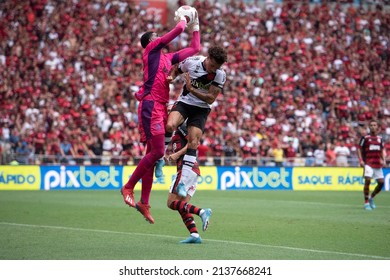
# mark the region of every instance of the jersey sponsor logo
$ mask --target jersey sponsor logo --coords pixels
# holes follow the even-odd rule
[[[192,80],[191,83],[195,88],[200,89],[208,90],[208,89],[210,86],[210,82],[208,81],[207,80],[205,84],[204,81],[196,80]]]
[[[370,151],[380,151],[381,149],[380,145],[370,145],[369,148]]]

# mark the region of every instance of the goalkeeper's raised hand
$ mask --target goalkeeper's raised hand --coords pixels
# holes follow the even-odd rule
[[[193,32],[198,31],[199,31],[199,22],[198,13],[196,10],[194,19],[193,23],[188,24],[187,26],[188,30]]]
[[[176,10],[175,12],[174,21],[177,23],[182,20],[185,20],[187,23],[187,21],[186,17],[182,14],[181,15],[180,11]]]

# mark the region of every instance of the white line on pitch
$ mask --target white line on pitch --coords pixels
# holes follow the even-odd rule
[[[383,259],[385,260],[390,259],[390,257],[387,257],[371,255],[352,253],[339,252],[335,251],[330,251],[311,249],[299,248],[295,247],[272,245],[260,244],[235,241],[231,241],[210,239],[203,239],[206,241],[212,242],[232,244],[248,246],[261,247],[281,249],[299,251],[316,253],[325,254],[335,254],[339,255],[360,257],[364,258],[377,259]],[[69,227],[55,226],[41,225],[23,224],[4,222],[0,222],[0,225],[4,225],[24,227],[53,229],[62,230],[80,231],[102,233],[115,234],[130,235],[149,236],[163,238],[180,238],[175,236],[154,234],[142,233],[138,233],[122,232],[106,230],[88,229]]]

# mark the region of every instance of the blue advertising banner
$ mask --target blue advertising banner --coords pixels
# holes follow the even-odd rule
[[[220,166],[201,167],[202,176],[198,179],[198,190],[319,190],[341,190],[362,191],[364,180],[362,172],[364,168],[352,167],[276,167]],[[136,166],[26,166],[0,166],[0,190],[110,190],[119,190],[128,179]],[[172,178],[177,170],[174,166],[165,166],[163,178],[155,179],[153,189],[158,190],[168,190],[172,182]],[[383,168],[384,176],[384,191],[390,191],[390,167]],[[371,183],[372,189],[377,183],[373,179]],[[136,188],[140,188],[139,182]]]
[[[284,168],[274,167],[241,167],[238,166],[234,167],[217,167],[219,181],[218,188],[220,190],[292,190],[292,168],[288,167]]]
[[[87,189],[96,190],[100,189],[111,190],[122,188],[122,174],[123,166],[41,166],[41,183],[40,190],[72,190],[81,189],[79,190]]]
[[[382,190],[390,191],[390,168],[383,168],[384,176],[384,189]]]

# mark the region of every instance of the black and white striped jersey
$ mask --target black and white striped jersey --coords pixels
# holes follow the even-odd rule
[[[211,85],[217,86],[222,90],[226,80],[226,75],[225,71],[221,69],[217,69],[216,73],[207,73],[203,63],[206,57],[202,56],[192,56],[179,63],[179,72],[184,73],[189,72],[190,77],[192,86],[200,91],[207,93]],[[211,105],[201,100],[190,93],[184,84],[183,90],[181,94],[178,99],[178,101],[194,106],[205,108],[211,108]]]

